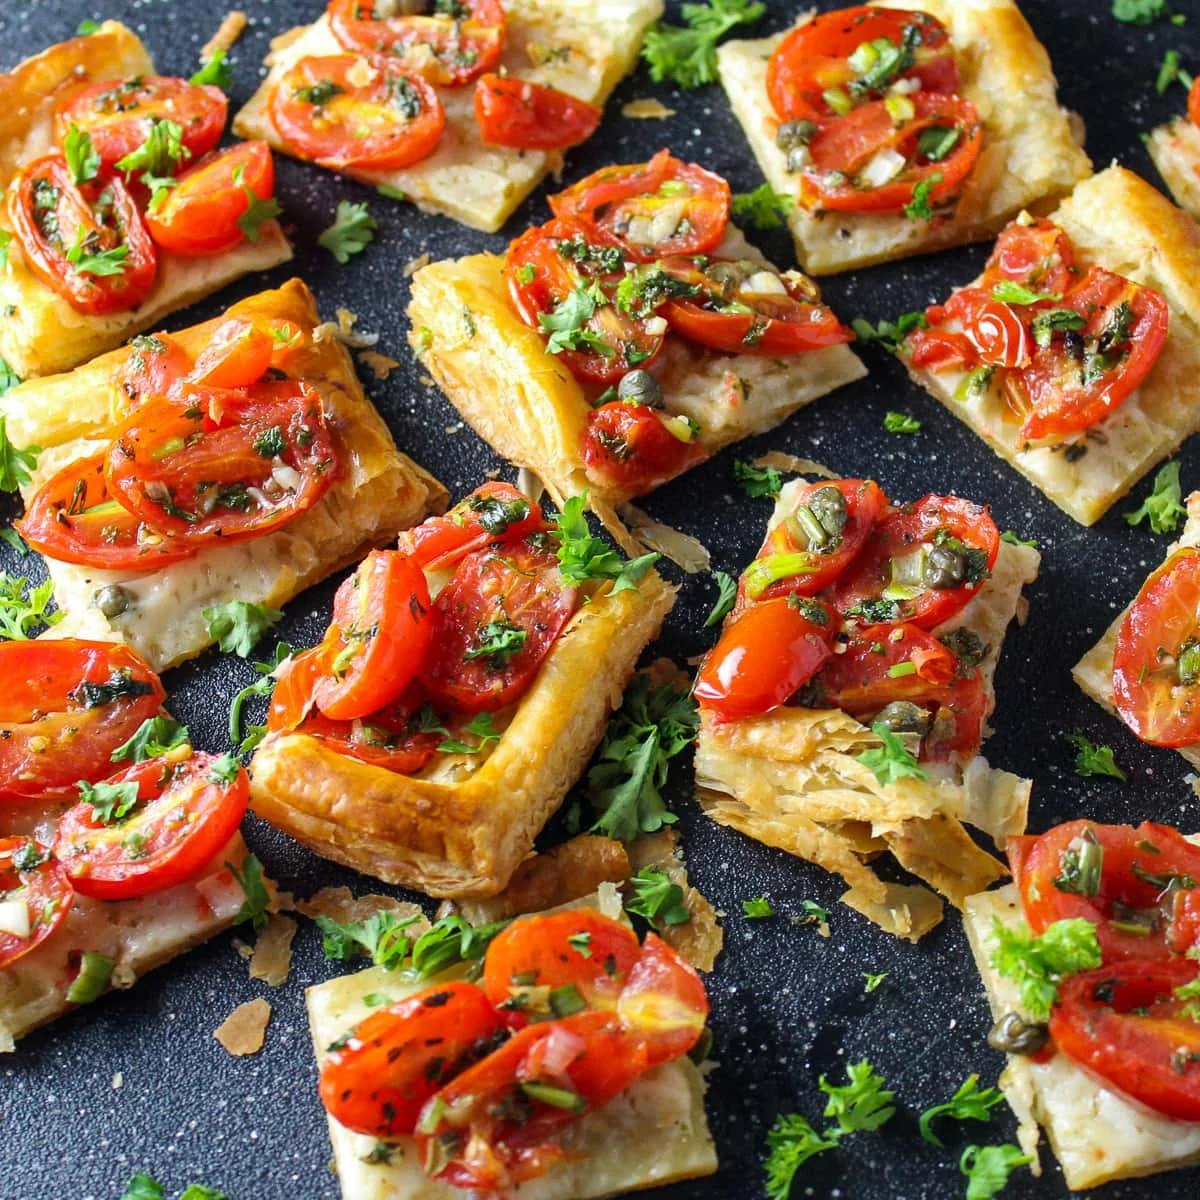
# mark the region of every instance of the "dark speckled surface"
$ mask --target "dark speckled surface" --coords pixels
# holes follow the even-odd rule
[[[762,1139],[778,1112],[820,1113],[817,1076],[868,1055],[898,1093],[903,1112],[878,1135],[861,1135],[806,1167],[796,1195],[908,1200],[962,1196],[957,1159],[966,1140],[1011,1140],[1015,1124],[1004,1110],[991,1125],[952,1130],[946,1151],[920,1142],[913,1113],[946,1097],[973,1070],[992,1083],[1001,1061],[984,1043],[987,1009],[955,914],[917,948],[892,940],[835,902],[840,885],[821,871],[697,818],[683,770],[674,790],[695,880],[730,915],[750,896],[766,893],[784,915],[810,897],[833,909],[829,940],[782,920],[752,923],[728,916],[725,953],[710,983],[717,1061],[708,1110],[723,1164],[717,1177],[653,1193],[665,1200],[758,1198]],[[300,930],[291,979],[278,991],[251,981],[229,935],[34,1036],[0,1062],[0,1200],[117,1200],[134,1170],[148,1170],[176,1194],[192,1179],[221,1188],[234,1200],[336,1200],[303,1007],[303,987],[331,975],[312,926]],[[869,378],[804,410],[780,429],[723,455],[656,494],[645,507],[706,541],[719,567],[736,572],[756,549],[767,505],[734,502],[731,461],[773,448],[817,458],[847,474],[872,474],[900,499],[942,489],[992,503],[999,525],[1038,538],[1045,556],[1026,627],[1012,630],[998,677],[1000,704],[988,758],[1036,779],[1032,829],[1084,813],[1102,820],[1157,819],[1200,827],[1183,760],[1168,751],[1150,752],[1075,690],[1068,671],[1162,555],[1166,539],[1126,527],[1117,508],[1090,532],[1074,525],[904,377],[887,356],[868,350]],[[172,321],[185,325],[295,270],[311,283],[326,313],[343,304],[406,366],[368,390],[404,447],[460,494],[498,463],[438,394],[421,387],[404,348],[406,286],[399,267],[424,251],[436,258],[505,243],[380,198],[320,170],[281,160],[279,190],[299,249],[294,267],[242,282]],[[1157,180],[1137,135],[1184,106],[1183,89],[1156,98],[1152,81],[1166,47],[1177,47],[1193,70],[1200,66],[1200,7],[1192,0],[1173,4],[1193,17],[1187,28],[1121,26],[1110,18],[1108,0],[1027,0],[1026,11],[1057,66],[1063,101],[1085,115],[1094,161],[1117,160]],[[643,159],[663,143],[728,175],[737,191],[761,180],[719,88],[679,97],[640,73],[620,87],[598,137],[569,160],[568,181],[609,162]],[[83,17],[119,16],[145,37],[164,73],[187,73],[226,5],[153,0],[6,0],[0,7],[0,66],[68,36]],[[888,316],[924,305],[974,274],[985,252],[975,249],[909,261],[826,282],[826,295],[843,318]],[[211,653],[166,677],[173,706],[205,749],[223,750],[228,699],[251,675],[240,659]],[[270,35],[318,15],[320,0],[242,0],[252,24],[235,50],[235,104],[251,94]],[[253,819],[246,836],[282,886],[303,894],[330,883],[368,884],[304,851]],[[314,244],[341,197],[369,200],[380,229],[375,244],[344,268]],[[258,995],[268,996],[275,1011],[262,1054],[233,1060],[212,1040],[210,1031],[237,1004]],[[711,640],[699,627],[714,594],[705,579],[689,579],[658,649],[681,658],[698,652]],[[1131,782],[1078,779],[1063,734],[1077,728],[1113,747]],[[1101,1189],[1101,1200],[1184,1200],[1200,1194],[1200,1170]],[[302,646],[319,637],[334,585],[332,581],[292,602],[279,634]],[[1005,1195],[1050,1198],[1066,1192],[1048,1152],[1040,1182],[1021,1172]],[[621,120],[621,103],[653,94],[679,110],[668,122]],[[908,410],[925,423],[917,438],[889,437],[880,426],[889,408]],[[1200,486],[1200,438],[1183,455],[1184,487]],[[540,193],[514,216],[509,233],[547,216]],[[793,6],[770,0],[762,30],[786,24]],[[790,246],[778,235],[758,238],[777,262],[790,262]],[[862,972],[889,972],[883,987],[864,997]]]

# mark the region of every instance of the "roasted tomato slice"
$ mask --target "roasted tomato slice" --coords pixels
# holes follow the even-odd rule
[[[400,535],[399,548],[413,557],[423,568],[436,571],[448,568],[467,554],[490,544],[520,540],[546,527],[540,507],[512,485],[497,481],[483,484],[442,516],[432,517]]]
[[[1054,330],[1034,348],[1030,365],[1025,370],[1004,376],[1010,404],[1022,419],[1021,436],[1029,442],[1056,441],[1086,431],[1113,412],[1143,381],[1156,362],[1168,336],[1169,308],[1161,293],[1094,266],[1063,297],[1061,309],[1076,312],[1083,321],[1082,328]]]
[[[906,621],[933,630],[968,604],[994,566],[999,547],[999,533],[987,508],[957,497],[930,495],[912,504],[896,507],[878,522],[864,550],[836,584],[835,605],[841,613],[869,621]]]
[[[778,273],[769,267],[749,260],[712,259],[705,262],[703,269],[691,258],[674,257],[661,260],[661,269],[681,286],[693,291],[690,296],[676,292],[681,298],[668,300],[660,310],[673,329],[692,342],[731,354],[782,356],[849,342],[854,336],[820,300],[815,285],[797,272]]]
[[[1030,218],[1028,223],[1022,220],[1012,222],[1002,231],[990,256],[979,285],[989,291],[995,284],[1005,281],[1015,282],[1041,293],[1063,295],[1073,286],[1078,276],[1072,242],[1063,230],[1048,220]]]
[[[105,570],[151,570],[193,556],[198,548],[179,539],[170,539],[119,503],[110,492],[105,476],[107,451],[68,464],[45,483],[31,499],[25,515],[13,524],[30,546],[51,559]]]
[[[217,152],[196,162],[181,173],[175,187],[168,190],[159,204],[146,212],[146,222],[153,240],[163,248],[183,256],[206,256],[225,252],[240,244],[248,235],[239,223],[248,211],[252,196],[259,201],[270,200],[274,194],[275,176],[274,162],[269,146],[263,141],[249,141]]]
[[[75,184],[64,157],[54,153],[25,166],[9,186],[7,211],[27,265],[38,278],[80,312],[90,315],[103,315],[137,308],[153,289],[157,275],[157,255],[137,206],[121,179]]]
[[[277,528],[311,508],[329,488],[337,474],[337,453],[325,422],[320,394],[308,384],[289,380],[258,384],[239,391],[192,387],[175,399],[154,401],[142,406],[114,431],[105,469],[108,486],[120,503],[155,529],[194,546],[252,538]]]
[[[485,144],[525,150],[563,150],[584,142],[596,131],[602,115],[599,108],[564,91],[514,76],[504,76],[489,73],[480,77],[475,84],[474,101],[475,115]]]
[[[793,593],[802,596],[815,596],[837,579],[858,555],[888,502],[883,490],[872,480],[845,479],[793,485],[785,493],[787,511],[770,529],[756,559],[742,575],[742,591],[751,600],[780,597]]]
[[[332,0],[328,7],[330,26],[339,43],[348,50],[363,54],[384,54],[406,72],[421,73],[437,86],[460,87],[495,67],[505,46],[506,18],[500,0],[438,0],[428,15],[408,15],[376,16],[374,0]],[[396,5],[379,6],[395,10]]]
[[[694,692],[697,701],[723,722],[760,716],[787,702],[831,658],[832,618],[827,606],[816,600],[790,596],[753,603],[727,625],[717,645],[709,653],[701,666]]]
[[[63,869],[48,851],[31,838],[17,836],[0,839],[0,906],[5,910],[5,928],[0,931],[0,969],[6,967],[47,939],[64,921],[74,901],[74,891]]]
[[[247,387],[261,379],[271,365],[274,348],[274,340],[269,332],[254,322],[244,318],[229,317],[216,327],[186,378],[188,382],[211,388],[230,389]]]
[[[893,116],[894,104],[875,100],[822,127],[812,138],[808,148],[811,162],[801,173],[800,200],[806,207],[824,210],[862,212],[900,211],[916,198],[916,189],[924,184],[927,204],[933,207],[958,193],[981,152],[984,128],[974,103],[962,97],[922,92],[903,99],[911,108],[911,114],[899,121]]]
[[[367,717],[400,696],[424,665],[432,634],[429,589],[424,572],[415,560],[397,551],[373,551],[338,589],[335,597],[332,622],[324,640],[330,672],[318,678],[314,690],[315,703],[324,715],[339,721]]]
[[[1200,1026],[1197,1020],[1194,987],[1200,967],[1192,961],[1158,962],[1129,961],[1109,964],[1067,979],[1059,987],[1059,1003],[1050,1013],[1050,1034],[1057,1049],[1119,1092],[1169,1118],[1191,1122],[1200,1120]]]
[[[1058,919],[1083,918],[1094,923],[1105,964],[1131,959],[1164,959],[1190,950],[1196,929],[1186,911],[1200,899],[1200,850],[1173,828],[1148,822],[1135,827],[1077,820],[1062,824],[1041,835],[1009,839],[1009,854],[1027,922],[1035,933],[1041,933]]]
[[[696,440],[696,432],[685,416],[673,416],[646,406],[613,401],[589,412],[582,440],[582,455],[589,478],[607,488],[616,488],[633,495],[650,491],[704,457],[706,452]]]
[[[187,376],[193,365],[192,355],[171,334],[161,332],[153,334],[135,336],[130,342],[127,354],[114,373],[114,382],[126,400],[128,409],[132,410],[149,398],[167,396],[175,384]]]
[[[73,795],[78,780],[97,781],[114,771],[109,756],[135,733],[141,724],[157,712],[166,695],[158,677],[138,654],[121,644],[65,639],[0,642],[0,670],[8,681],[0,707],[0,799]]]
[[[319,1093],[327,1112],[349,1129],[378,1138],[393,1138],[413,1133],[422,1106],[447,1082],[495,1049],[504,1036],[504,1024],[481,989],[473,983],[456,981],[431,986],[369,1016],[331,1050],[321,1067]]]
[[[1113,687],[1115,704],[1120,717],[1143,742],[1178,748],[1200,742],[1200,550],[1187,547],[1178,550],[1147,579],[1120,626],[1114,654]]]
[[[150,75],[121,80],[102,80],[92,84],[58,107],[55,116],[56,136],[60,146],[72,125],[88,133],[105,171],[111,171],[119,160],[139,149],[149,136],[155,122],[170,121],[179,127],[181,144],[188,158],[198,158],[217,146],[224,130],[227,112],[227,98],[218,87],[192,84],[180,78]]]
[[[276,84],[269,99],[269,115],[280,137],[299,155],[335,169],[389,170],[409,166],[430,156],[440,141],[445,124],[445,112],[431,84],[420,75],[399,70],[384,56],[343,55],[301,58]]]
[[[249,785],[245,770],[229,757],[220,759],[198,751],[185,758],[167,756],[136,763],[103,784],[105,796],[86,797],[61,817],[53,849],[78,893],[106,900],[129,899],[161,891],[197,877],[213,860],[237,830],[249,802]],[[111,813],[113,820],[101,820],[101,812]],[[101,799],[108,801],[104,809],[97,807]]]
[[[981,288],[964,288],[954,293],[943,308],[945,317],[961,322],[962,333],[974,352],[968,361],[972,366],[976,363],[1012,369],[1029,367],[1034,344],[1023,311],[1007,303],[996,300],[989,291]]]
[[[516,702],[528,688],[576,608],[579,592],[560,575],[556,554],[525,541],[475,551],[460,562],[450,583],[439,594],[433,606],[432,644],[423,680],[432,698],[460,712],[494,711]]]
[[[612,298],[623,259],[617,247],[596,244],[582,224],[573,221],[555,220],[527,231],[509,246],[504,269],[510,296],[521,320],[547,337],[548,350],[559,355],[578,380],[601,387],[616,384],[631,368],[647,368],[662,349],[664,330],[649,331],[663,322],[648,313],[641,318],[618,308]]]
[[[548,200],[556,217],[581,221],[593,238],[619,246],[630,259],[649,264],[664,256],[708,253],[718,247],[730,220],[731,190],[725,179],[696,165],[685,163],[662,149],[648,163],[605,167]]]
[[[900,78],[919,79],[923,92],[954,93],[959,89],[958,71],[947,29],[933,17],[922,12],[861,5],[818,15],[785,35],[770,57],[766,79],[767,95],[781,121],[804,120],[822,124],[846,110],[854,103],[878,96]],[[839,102],[837,111],[829,105],[830,94]]]
[[[625,1029],[641,1045],[647,1064],[652,1067],[673,1060],[689,1052],[700,1040],[709,1012],[709,1004],[703,983],[694,969],[671,947],[653,932],[646,937],[640,954],[618,999],[617,1010]]]
[[[636,936],[628,927],[591,909],[582,908],[520,919],[496,936],[486,952],[482,985],[492,1005],[504,1012],[508,1025],[522,1029],[531,1018],[535,1020],[576,1010],[581,1004],[592,1009],[614,1010],[641,952]]]
[[[1189,92],[1188,107],[1188,114],[1189,118],[1194,125],[1200,127],[1200,82],[1194,82]]]

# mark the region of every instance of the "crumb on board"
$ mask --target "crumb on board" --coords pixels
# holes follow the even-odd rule
[[[376,380],[383,381],[388,378],[392,370],[396,369],[401,365],[398,361],[386,355],[370,350],[361,350],[359,354],[360,360],[370,369]]]
[[[264,1045],[266,1028],[272,1013],[272,1005],[263,998],[255,998],[236,1007],[214,1032],[213,1036],[229,1054],[239,1057],[257,1053]]]
[[[249,976],[262,981],[273,987],[278,987],[286,981],[290,972],[292,953],[292,942],[298,926],[292,918],[279,914],[272,916],[259,935],[249,962]]]
[[[404,278],[409,278],[419,270],[428,265],[431,260],[431,256],[429,252],[425,252],[419,256],[410,260],[403,265],[401,273]]]
[[[210,59],[217,51],[228,52],[244,31],[248,23],[247,13],[239,10],[232,10],[224,17],[215,33],[201,49],[200,54],[202,60]]]
[[[668,107],[655,98],[634,99],[622,107],[622,116],[633,119],[667,119],[675,115],[677,110]]]

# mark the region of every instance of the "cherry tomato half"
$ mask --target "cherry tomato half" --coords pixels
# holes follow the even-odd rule
[[[970,362],[1013,369],[1029,367],[1034,344],[1021,311],[1009,304],[995,300],[989,291],[979,288],[964,288],[954,293],[943,308],[946,316],[961,322],[963,335],[975,352]]]
[[[626,1030],[640,1044],[647,1064],[652,1067],[676,1059],[689,1052],[700,1040],[709,1012],[709,1004],[703,983],[695,970],[671,947],[654,933],[649,933],[618,1000],[617,1012]]]
[[[476,80],[474,97],[475,115],[485,144],[512,148],[548,151],[566,149],[586,141],[598,127],[602,114],[598,107],[558,89],[514,76],[504,76],[488,73]]]
[[[582,438],[582,455],[588,478],[604,487],[635,495],[650,491],[704,457],[706,453],[685,418],[661,414],[647,406],[611,401],[589,412]]]
[[[399,549],[411,555],[425,570],[442,570],[454,564],[467,554],[491,544],[520,540],[545,528],[546,524],[539,507],[512,485],[497,480],[483,484],[444,515],[432,517],[400,535]]]
[[[1075,266],[1074,247],[1068,235],[1060,228],[1042,217],[1026,223],[1020,220],[1011,222],[1001,233],[990,255],[979,285],[989,291],[995,284],[1005,281],[1017,282],[1041,293],[1062,295],[1074,284],[1078,276]]]
[[[1200,82],[1194,82],[1189,92],[1188,105],[1188,114],[1189,118],[1194,125],[1200,127]]]
[[[24,904],[28,925],[28,932],[0,931],[0,969],[6,967],[45,941],[64,921],[74,902],[74,891],[60,864],[34,840],[26,837],[0,838],[0,904]]]
[[[230,389],[247,387],[259,381],[270,367],[275,346],[274,340],[269,332],[252,321],[237,317],[230,317],[221,322],[211,334],[204,349],[187,375],[187,381],[204,387]]]
[[[114,372],[114,383],[127,402],[128,409],[132,410],[149,398],[167,396],[174,385],[185,377],[193,365],[192,355],[171,335],[164,332],[135,336],[131,341],[126,355]]]

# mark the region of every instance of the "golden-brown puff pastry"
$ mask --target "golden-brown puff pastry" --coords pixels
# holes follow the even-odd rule
[[[1153,130],[1147,142],[1147,150],[1178,205],[1196,219],[1200,221],[1200,128],[1186,116],[1181,116]]]

